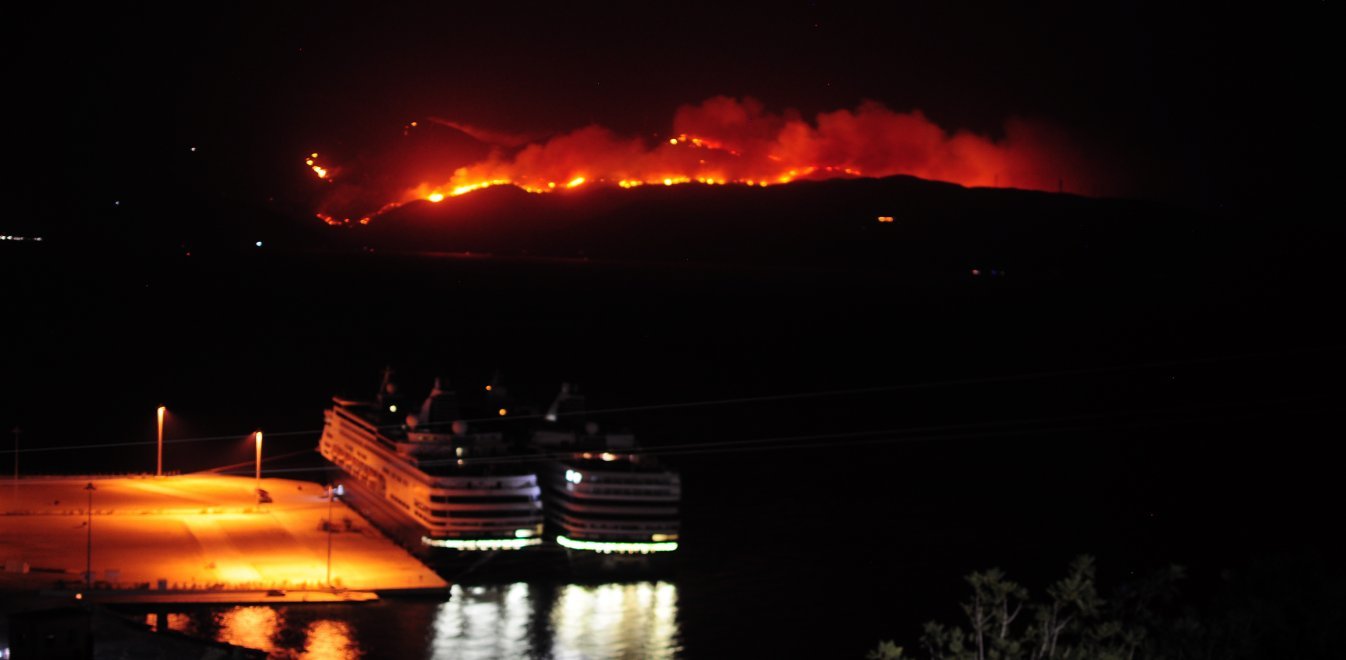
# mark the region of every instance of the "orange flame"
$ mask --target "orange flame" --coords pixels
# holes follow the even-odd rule
[[[822,113],[810,122],[792,114],[768,114],[757,100],[715,97],[698,105],[684,106],[675,113],[673,135],[652,145],[640,139],[623,138],[600,126],[590,126],[511,150],[497,150],[484,160],[456,169],[447,180],[415,184],[360,222],[419,199],[436,203],[492,186],[510,185],[531,193],[562,192],[589,185],[614,185],[626,189],[652,184],[670,186],[682,184],[768,186],[803,180],[906,175],[973,186],[1061,190],[1069,172],[1072,192],[1099,192],[1100,183],[1076,149],[1043,126],[1016,120],[1006,122],[1005,137],[998,140],[964,131],[948,132],[917,111],[899,113],[871,101],[854,109]],[[330,182],[336,174],[313,153],[305,162],[319,178]],[[348,224],[352,221],[318,214],[330,224]]]

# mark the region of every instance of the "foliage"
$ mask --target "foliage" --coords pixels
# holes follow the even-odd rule
[[[1260,658],[1338,658],[1346,644],[1346,611],[1341,594],[1346,593],[1346,572],[1340,564],[1315,551],[1262,557],[1233,569],[1221,570],[1217,583],[1207,583],[1206,597],[1180,596],[1178,585],[1186,580],[1186,570],[1176,566],[1118,584],[1105,599],[1096,587],[1094,559],[1085,555],[1073,561],[1064,577],[1047,586],[1039,599],[995,568],[965,577],[972,594],[962,605],[966,625],[925,624],[919,641],[923,655],[933,660],[1151,660],[1250,660]],[[868,657],[875,660],[912,660],[894,641],[882,642]]]
[[[968,626],[949,626],[935,622],[926,623],[920,640],[925,653],[931,660],[1128,660],[1143,657],[1160,657],[1149,653],[1150,630],[1157,616],[1150,607],[1160,595],[1172,592],[1174,583],[1184,575],[1179,567],[1170,568],[1139,587],[1107,601],[1099,593],[1095,583],[1095,562],[1091,556],[1080,556],[1072,562],[1065,576],[1047,587],[1045,600],[1031,600],[1029,591],[994,568],[968,575],[965,579],[971,589],[971,597],[961,605]],[[868,655],[870,659],[885,660],[908,658],[894,642],[886,641]]]

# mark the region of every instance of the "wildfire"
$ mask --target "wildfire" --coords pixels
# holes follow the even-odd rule
[[[810,122],[796,116],[767,113],[756,100],[718,97],[677,110],[671,135],[651,145],[640,138],[624,138],[598,126],[589,126],[541,141],[495,149],[488,158],[456,169],[447,180],[422,183],[391,194],[393,200],[358,220],[365,223],[387,211],[420,200],[435,203],[493,186],[512,186],[531,193],[553,193],[598,185],[613,185],[626,189],[647,185],[735,185],[763,187],[805,180],[888,176],[902,174],[972,186],[1063,190],[1068,172],[1074,192],[1098,192],[1098,182],[1079,153],[1051,130],[1023,121],[1007,121],[1004,137],[997,140],[965,131],[947,132],[917,111],[899,113],[873,102],[854,109],[823,113]],[[304,161],[319,179],[332,183],[334,170],[320,163],[316,151]],[[438,119],[436,123],[482,136],[493,133]],[[319,214],[329,224],[348,224],[352,221]]]
[[[305,164],[321,179],[329,179],[330,170],[318,164],[317,163],[318,153],[314,152],[309,157],[305,159]]]

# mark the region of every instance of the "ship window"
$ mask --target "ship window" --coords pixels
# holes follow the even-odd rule
[[[506,496],[449,496],[431,495],[429,498],[431,502],[443,504],[447,503],[466,504],[522,503],[537,501],[537,497],[528,495]]]

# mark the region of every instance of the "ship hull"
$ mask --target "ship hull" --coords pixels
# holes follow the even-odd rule
[[[676,573],[677,561],[676,553],[626,554],[612,553],[602,553],[580,550],[565,550],[566,570],[569,577],[579,580],[642,580],[671,577]]]
[[[382,532],[447,580],[460,583],[510,581],[550,578],[568,573],[564,549],[543,545],[514,550],[485,550],[469,551],[431,546],[423,542],[426,532],[425,528],[368,486],[339,467],[331,466],[328,471],[330,483],[340,483],[344,488],[342,500],[357,511]]]

